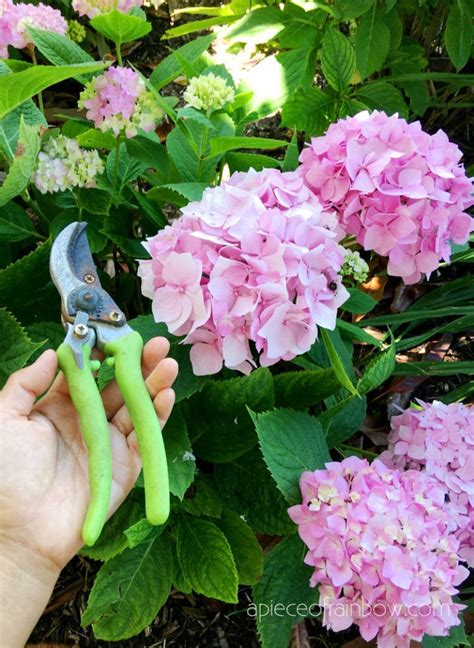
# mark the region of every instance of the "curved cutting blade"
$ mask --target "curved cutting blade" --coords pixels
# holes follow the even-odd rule
[[[87,313],[91,324],[95,321],[109,324],[115,327],[125,325],[126,318],[107,292],[102,288],[89,246],[86,233],[87,222],[74,222],[61,231],[52,246],[50,257],[50,273],[53,281],[61,296],[63,322],[72,322],[79,311]]]

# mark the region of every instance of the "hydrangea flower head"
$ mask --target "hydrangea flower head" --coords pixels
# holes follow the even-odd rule
[[[108,13],[114,10],[124,13],[128,13],[133,7],[139,7],[143,4],[143,0],[72,0],[72,8],[82,16],[86,15],[90,18],[93,18],[98,15]]]
[[[116,66],[109,68],[102,74],[90,81],[80,96],[78,107],[86,109],[86,116],[93,121],[96,127],[103,131],[112,130],[116,136],[124,132],[127,138],[135,137],[139,128],[147,132],[154,129],[163,116],[163,112],[157,105],[152,95],[147,90],[144,82],[136,72],[128,68]]]
[[[391,428],[388,451],[380,456],[387,465],[398,468],[421,469],[439,482],[449,496],[449,507],[456,520],[455,532],[460,541],[459,554],[470,566],[474,568],[474,407],[469,407],[459,403],[445,404],[435,401],[430,405],[419,400],[419,407],[406,409],[403,413],[391,419]]]
[[[85,150],[80,147],[76,140],[60,135],[58,137],[49,139],[39,154],[32,178],[33,182],[41,193],[52,193],[76,187],[92,188],[96,186],[96,177],[104,172],[104,165],[96,150]]]
[[[28,33],[28,27],[47,30],[63,35],[67,32],[67,23],[59,11],[40,2],[38,5],[23,3],[14,4],[9,0],[0,0],[0,56],[3,58],[8,58],[8,47],[9,45],[19,49],[25,48],[32,43],[31,39]]]
[[[225,79],[212,73],[193,77],[190,81],[183,95],[186,104],[200,110],[207,112],[221,109],[225,104],[233,101],[235,97],[233,87],[229,86]]]
[[[156,321],[166,323],[171,333],[187,336],[183,342],[193,344],[190,353],[194,373],[198,375],[217,373],[223,365],[247,373],[255,366],[253,348],[258,352],[261,366],[269,366],[282,359],[289,360],[309,349],[316,339],[318,326],[334,329],[337,309],[349,296],[338,275],[344,260],[344,249],[338,244],[339,236],[335,214],[325,211],[297,174],[269,169],[261,172],[236,173],[223,185],[205,190],[201,201],[191,203],[182,210],[182,215],[145,244],[153,259],[140,262],[139,274],[142,279],[142,292],[153,300],[153,312]]]
[[[374,111],[370,115],[367,111],[341,120],[330,126],[324,136],[314,138],[302,153],[300,170],[307,184],[321,200],[324,206],[336,208],[341,222],[348,233],[356,236],[358,242],[366,249],[388,257],[388,274],[401,277],[406,284],[418,282],[423,274],[428,276],[438,267],[441,260],[450,261],[451,243],[464,244],[474,228],[474,220],[464,211],[473,204],[472,184],[460,162],[461,152],[455,144],[451,143],[442,130],[431,136],[423,131],[419,122],[409,123],[395,115],[389,117],[383,112]]]
[[[366,282],[369,274],[369,267],[365,260],[363,259],[358,251],[347,250],[341,272],[343,276],[347,276],[352,277],[358,283],[362,283]]]
[[[378,648],[409,648],[411,640],[420,641],[424,635],[447,636],[451,626],[459,625],[458,612],[465,607],[452,601],[458,586],[468,575],[468,570],[457,562],[458,539],[450,532],[450,513],[444,502],[444,491],[437,481],[422,472],[411,470],[404,472],[389,468],[377,459],[371,465],[365,460],[351,457],[339,462],[326,463],[326,469],[303,473],[300,480],[303,503],[289,508],[289,515],[298,526],[299,535],[308,549],[304,562],[315,568],[310,585],[319,585],[320,604],[324,609],[323,625],[340,632],[355,623],[366,642],[376,638]]]

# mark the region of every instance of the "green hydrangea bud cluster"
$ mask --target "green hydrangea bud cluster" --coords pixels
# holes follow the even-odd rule
[[[72,19],[68,21],[67,32],[67,36],[76,43],[80,43],[84,41],[86,37],[86,30],[84,26],[77,20]]]
[[[81,148],[76,140],[60,135],[58,137],[49,139],[39,154],[31,180],[42,194],[52,193],[78,187],[92,188],[96,186],[96,177],[104,172],[104,164],[96,150],[86,150]]]
[[[345,257],[341,271],[342,275],[352,277],[358,283],[363,283],[367,281],[369,273],[369,266],[361,256],[359,252],[348,250]]]
[[[192,78],[183,94],[183,97],[187,105],[203,111],[208,112],[221,109],[227,103],[233,101],[235,96],[233,88],[229,86],[225,79],[212,73]]]

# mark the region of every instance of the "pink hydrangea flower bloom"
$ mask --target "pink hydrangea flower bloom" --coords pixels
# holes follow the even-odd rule
[[[439,265],[440,261],[450,261],[451,245],[465,243],[474,227],[474,220],[464,211],[473,204],[472,183],[460,162],[461,152],[441,130],[431,136],[423,131],[419,122],[408,123],[396,115],[389,117],[383,112],[375,111],[370,114],[366,112],[340,120],[330,126],[324,136],[315,138],[301,154],[299,170],[308,186],[321,201],[325,210],[335,207],[339,219],[347,234],[355,235],[359,243],[367,250],[372,250],[389,258],[388,273],[402,278],[406,284],[418,282],[424,274],[428,277]]]
[[[299,175],[270,169],[260,172],[236,173],[223,185],[205,190],[201,201],[189,204],[182,211],[182,216],[149,240],[146,246],[153,259],[139,262],[143,293],[153,299],[153,310],[156,321],[166,322],[171,332],[186,336],[183,342],[192,345],[190,356],[196,375],[216,373],[224,366],[247,373],[256,366],[257,354],[260,365],[269,366],[282,359],[289,360],[307,351],[316,340],[319,325],[331,329],[335,328],[337,309],[349,296],[342,283],[340,273],[346,252],[338,243],[342,235],[335,214],[324,210]],[[181,282],[181,272],[186,274],[186,290]],[[179,289],[186,298],[186,303],[178,295]],[[199,308],[193,299],[199,294]],[[172,271],[167,270],[171,259],[173,263]]]
[[[89,83],[81,94],[78,105],[86,110],[86,116],[93,121],[96,127],[103,131],[112,130],[116,136],[123,132],[129,138],[134,137],[139,129],[150,132],[162,118],[163,112],[157,105],[152,95],[146,89],[145,83],[138,74],[130,68],[115,66],[107,69],[105,73],[96,77]]]
[[[67,32],[67,23],[59,11],[40,2],[38,5],[23,3],[14,4],[8,0],[0,0],[0,57],[4,58],[8,58],[8,46],[12,46],[18,49],[23,49],[32,43],[28,33],[28,27],[47,30],[63,35]]]
[[[380,456],[388,466],[422,470],[438,481],[445,490],[449,498],[449,505],[455,525],[453,529],[460,542],[459,556],[474,568],[474,408],[458,403],[446,405],[435,400],[431,405],[418,400],[420,408],[408,408],[401,414],[392,418],[388,450]]]
[[[90,18],[116,10],[127,14],[133,7],[141,7],[143,3],[143,0],[73,0],[72,5],[73,9],[78,12],[80,16],[86,15]]]
[[[420,641],[424,635],[447,636],[452,626],[459,625],[459,613],[465,606],[452,602],[458,586],[468,575],[468,570],[460,564],[457,554],[460,542],[451,531],[452,521],[449,509],[444,502],[444,490],[437,481],[424,472],[409,470],[405,472],[389,468],[378,460],[371,463],[351,456],[341,462],[327,462],[325,469],[302,473],[300,481],[303,503],[289,508],[289,515],[298,526],[299,535],[308,549],[304,562],[315,569],[309,585],[319,587],[324,625],[336,631],[344,630],[355,623],[366,642],[376,638],[379,648],[409,648],[411,641]]]

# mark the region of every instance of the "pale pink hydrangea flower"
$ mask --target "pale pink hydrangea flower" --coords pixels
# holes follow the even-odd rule
[[[80,95],[79,108],[85,108],[87,117],[93,121],[96,127],[103,131],[112,130],[116,136],[123,132],[129,138],[134,137],[139,129],[149,132],[154,129],[163,116],[163,112],[156,103],[152,94],[147,91],[144,81],[136,72],[129,68],[116,66],[109,68],[102,74],[92,79]]]
[[[299,171],[307,184],[320,199],[325,209],[334,207],[346,232],[355,236],[364,249],[389,257],[388,274],[401,277],[406,284],[418,282],[424,274],[429,277],[442,260],[450,261],[451,245],[465,243],[474,227],[474,220],[464,211],[474,203],[472,195],[472,184],[460,162],[462,153],[441,130],[431,136],[423,131],[419,122],[408,123],[396,115],[389,117],[383,112],[375,111],[370,114],[366,112],[340,120],[330,126],[324,136],[315,138],[301,154]]]
[[[419,408],[409,408],[399,415],[392,418],[388,449],[380,458],[389,466],[422,470],[439,481],[444,488],[449,498],[449,507],[455,523],[454,530],[460,542],[459,556],[474,568],[474,408],[457,403],[447,405],[435,400],[431,405],[418,400]]]
[[[4,58],[8,58],[8,46],[12,46],[18,49],[24,48],[32,43],[28,33],[28,27],[50,31],[63,35],[67,32],[67,23],[59,11],[42,3],[36,5],[24,3],[14,4],[8,0],[0,0],[0,57]]]
[[[114,10],[124,13],[128,13],[133,7],[141,7],[143,3],[143,0],[73,0],[72,5],[73,9],[78,12],[80,16],[86,15],[90,18],[93,18],[98,15],[108,13]]]
[[[468,570],[458,563],[459,540],[449,531],[452,525],[451,514],[444,501],[444,490],[438,482],[423,472],[411,470],[404,472],[389,468],[377,459],[371,465],[365,460],[351,457],[339,462],[326,463],[326,469],[303,473],[299,482],[304,503],[289,508],[289,515],[298,526],[299,535],[308,548],[305,563],[315,568],[309,585],[319,586],[320,604],[324,609],[323,624],[336,631],[343,631],[355,622],[366,642],[376,638],[378,648],[409,648],[411,640],[420,641],[424,635],[447,636],[451,627],[460,624],[458,614],[465,606],[453,602],[458,586],[468,575]]]
[[[153,259],[139,262],[143,293],[152,299],[155,320],[166,323],[171,334],[186,336],[184,342],[192,345],[190,355],[195,375],[216,373],[224,366],[247,373],[255,366],[254,350],[258,353],[260,366],[269,366],[282,359],[289,360],[309,350],[317,337],[318,326],[331,329],[335,328],[337,309],[349,297],[339,274],[346,253],[338,243],[342,235],[333,212],[325,211],[297,174],[270,169],[260,172],[236,173],[223,185],[206,190],[201,201],[191,203],[182,210],[182,216],[149,240],[145,246]]]

